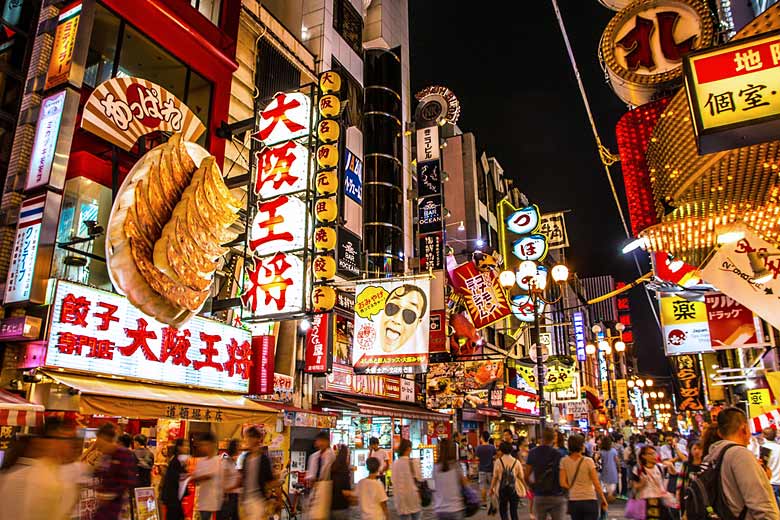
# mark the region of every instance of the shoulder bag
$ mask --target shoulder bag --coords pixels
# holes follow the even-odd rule
[[[577,465],[573,478],[568,482],[568,487],[566,491],[567,499],[568,497],[570,488],[575,484],[581,466],[584,460],[584,456],[581,456],[580,460]],[[567,514],[571,515],[571,501],[567,500]],[[568,478],[568,471],[567,473],[567,480]]]
[[[418,481],[415,475],[413,465],[411,458],[409,460],[409,469],[411,477],[414,481],[417,487],[421,502],[422,507],[427,507],[431,504],[432,500],[432,493],[426,480]]]

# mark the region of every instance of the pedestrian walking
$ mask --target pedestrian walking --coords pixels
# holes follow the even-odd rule
[[[402,438],[397,451],[399,457],[393,462],[392,469],[393,498],[396,512],[402,520],[420,520],[422,512],[421,500],[417,484],[423,480],[419,460],[410,458],[412,447],[411,441]]]
[[[197,447],[199,457],[192,475],[192,480],[196,485],[196,506],[201,520],[216,520],[216,515],[221,509],[224,494],[223,471],[222,461],[217,452],[217,441],[213,433],[206,433],[198,440]]]
[[[368,477],[361,480],[356,487],[356,494],[358,498],[361,514],[361,520],[389,520],[389,515],[387,507],[387,502],[388,498],[384,487],[379,481],[380,459],[373,457],[369,457],[366,462],[366,466],[369,473]]]
[[[237,468],[238,446],[238,439],[230,439],[226,453],[222,456],[223,488],[224,495],[221,509],[217,516],[219,520],[238,520],[238,505],[239,499],[238,494],[241,487],[241,481],[240,474]]]
[[[330,518],[332,493],[331,471],[336,455],[330,445],[330,438],[328,432],[322,431],[315,436],[314,444],[316,451],[308,458],[307,475],[307,483],[311,489],[306,509],[309,520],[322,520]]]
[[[342,444],[336,447],[336,458],[331,468],[331,478],[333,483],[333,487],[331,504],[332,514],[331,516],[332,520],[350,520],[350,505],[354,495],[352,491],[352,474],[349,463],[349,451],[347,446]]]
[[[465,504],[462,492],[463,486],[467,486],[468,482],[460,469],[456,456],[456,451],[453,442],[448,439],[444,439],[439,442],[439,461],[434,468],[434,483],[435,487],[434,498],[434,507],[438,520],[463,520],[465,516]]]
[[[762,453],[761,459],[771,473],[770,483],[772,486],[776,499],[780,504],[780,445],[777,441],[777,430],[770,428],[764,429],[764,437],[765,441],[761,449]]]
[[[262,433],[254,426],[247,429],[244,433],[245,441],[249,451],[243,462],[240,475],[241,491],[241,501],[247,518],[251,520],[262,519],[265,512],[269,484],[273,482],[274,477],[269,457],[262,451]]]
[[[168,451],[169,459],[166,471],[162,479],[160,500],[165,507],[165,520],[184,520],[185,516],[182,506],[182,499],[187,493],[187,485],[189,481],[189,476],[186,467],[187,462],[189,458],[189,447],[184,439],[177,439]]]
[[[618,470],[620,463],[618,454],[612,445],[612,439],[607,435],[602,438],[601,442],[600,449],[597,455],[601,463],[600,479],[602,487],[607,497],[608,502],[614,502],[618,480]]]
[[[547,520],[548,516],[553,520],[563,520],[566,508],[566,500],[563,490],[560,485],[560,465],[561,455],[559,451],[553,447],[555,436],[554,430],[548,428],[543,431],[541,445],[530,451],[525,468],[525,482],[531,482],[531,488],[533,492],[533,514],[536,520]]]
[[[701,442],[697,441],[690,445],[688,460],[683,462],[681,470],[677,476],[677,495],[678,501],[682,506],[685,491],[690,484],[702,470],[703,460],[703,451]]]
[[[489,432],[482,432],[481,441],[475,451],[476,456],[478,460],[478,479],[483,503],[487,501],[487,496],[491,488],[491,484],[493,477],[494,463],[497,453],[495,446],[490,443],[491,438]],[[512,447],[510,443],[510,457]]]
[[[490,496],[498,496],[499,509],[501,520],[508,520],[511,515],[511,520],[518,520],[519,499],[526,494],[522,465],[516,458],[511,455],[512,448],[510,444],[504,442],[499,446],[500,454],[494,466],[490,488]]]
[[[593,459],[583,456],[585,440],[581,435],[571,435],[568,440],[568,447],[569,455],[562,460],[560,466],[560,485],[568,491],[568,511],[572,520],[598,520],[602,511],[606,511],[608,503],[603,491]]]
[[[705,458],[705,463],[713,464],[720,460],[720,476],[722,488],[722,499],[724,504],[735,518],[770,520],[780,520],[780,513],[776,499],[768,478],[755,457],[747,448],[750,442],[751,434],[746,415],[742,410],[733,407],[724,409],[718,414],[717,421],[719,440],[710,447],[709,453]]]
[[[390,458],[388,453],[384,449],[380,447],[379,440],[377,437],[371,437],[369,443],[369,451],[368,458],[375,458],[380,462],[379,473],[379,480],[382,485],[386,486],[385,476],[387,471],[390,467]]]
[[[135,458],[137,466],[137,481],[136,485],[139,487],[146,487],[151,486],[151,475],[154,464],[154,454],[147,446],[147,436],[138,433],[133,439],[133,454]]]
[[[635,492],[635,499],[644,501],[646,506],[646,520],[672,520],[668,507],[671,503],[667,500],[670,494],[667,490],[662,465],[657,463],[657,454],[654,446],[646,445],[639,451],[638,463],[631,476],[632,486]]]

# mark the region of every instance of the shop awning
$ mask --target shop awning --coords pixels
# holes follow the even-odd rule
[[[214,391],[170,387],[131,382],[106,378],[85,376],[46,371],[45,375],[59,383],[79,392],[79,412],[85,414],[98,414],[134,418],[168,418],[217,422],[258,422],[276,417],[278,410],[255,402],[240,395]]]
[[[431,411],[415,405],[397,402],[389,403],[357,396],[350,396],[324,391],[320,393],[320,405],[324,407],[357,411],[362,415],[378,417],[404,418],[433,421],[449,421],[451,416]]]
[[[252,401],[279,411],[292,412],[305,413],[319,415],[334,416],[338,415],[338,413],[319,410],[311,410],[305,409],[284,403],[275,402],[252,399]]]
[[[534,423],[539,422],[540,418],[538,415],[525,414],[523,413],[505,410],[502,410],[501,414],[502,418],[504,417],[512,421],[516,421],[518,420],[524,423]]]
[[[12,393],[0,389],[0,426],[21,426],[38,427],[44,425],[44,407],[40,405],[34,404]]]

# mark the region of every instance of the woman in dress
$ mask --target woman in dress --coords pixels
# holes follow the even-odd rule
[[[560,460],[560,483],[561,487],[568,490],[569,502],[569,513],[572,520],[598,520],[601,510],[606,510],[608,505],[599,480],[594,461],[590,458],[583,456],[585,438],[579,435],[571,435],[568,440],[568,449],[569,455]]]
[[[417,482],[423,481],[419,460],[410,458],[412,443],[406,439],[401,439],[398,450],[398,458],[393,462],[392,467],[393,498],[396,512],[402,520],[421,520],[422,508]]]
[[[663,467],[657,463],[657,455],[655,450],[652,446],[646,445],[640,449],[637,464],[632,473],[631,479],[636,499],[645,500],[646,504],[646,520],[672,520],[671,516],[663,501],[672,495],[666,489],[666,484],[663,473]]]
[[[434,499],[434,507],[438,520],[463,520],[465,516],[465,504],[461,489],[469,483],[464,476],[456,457],[456,451],[453,442],[448,439],[444,439],[439,442],[439,462],[434,469],[434,482],[435,486]]]
[[[614,500],[618,479],[619,457],[617,452],[612,445],[612,439],[608,434],[601,439],[600,450],[597,455],[601,463],[600,479],[604,490],[610,502]]]

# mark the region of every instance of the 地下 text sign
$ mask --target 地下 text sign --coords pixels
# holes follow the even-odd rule
[[[193,317],[185,326],[178,329],[167,326],[140,312],[122,296],[59,280],[54,296],[45,365],[49,366],[138,379],[246,393],[253,364],[250,332],[200,317]]]
[[[780,31],[692,54],[686,58],[686,86],[701,153],[708,153],[773,140],[780,125],[780,48]]]

